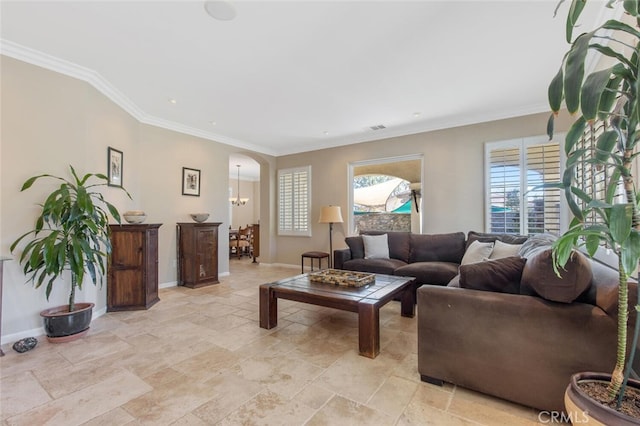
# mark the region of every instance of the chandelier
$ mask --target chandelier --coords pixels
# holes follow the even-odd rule
[[[238,171],[237,186],[238,186],[237,197],[235,198],[229,198],[229,200],[233,206],[242,206],[246,204],[249,200],[249,198],[241,198],[240,195],[240,166],[241,168],[240,164],[236,165]]]

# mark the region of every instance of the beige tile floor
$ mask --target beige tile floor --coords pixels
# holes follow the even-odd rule
[[[50,344],[41,336],[35,350],[20,355],[5,344],[6,357],[0,359],[0,404],[2,425],[212,425],[525,425],[538,423],[538,412],[451,385],[439,387],[420,382],[417,368],[416,319],[400,317],[398,302],[392,302],[381,310],[381,353],[375,360],[362,357],[357,354],[357,318],[354,314],[287,301],[279,301],[279,325],[270,331],[258,326],[258,285],[299,273],[295,269],[254,264],[244,259],[231,261],[231,276],[221,277],[221,284],[200,289],[172,288],[160,290],[160,302],[147,311],[109,313],[93,321],[89,334],[79,341],[63,344]]]

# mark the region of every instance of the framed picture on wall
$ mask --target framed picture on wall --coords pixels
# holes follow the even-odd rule
[[[182,169],[182,195],[196,196],[200,196],[200,178],[201,174],[200,170],[184,167]]]
[[[122,151],[117,150],[111,147],[108,147],[108,185],[110,186],[123,187],[123,155]]]

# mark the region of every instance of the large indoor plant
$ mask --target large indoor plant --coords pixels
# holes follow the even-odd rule
[[[49,178],[59,181],[59,186],[48,195],[36,220],[35,228],[22,235],[11,245],[10,250],[14,252],[22,240],[26,242],[20,257],[24,273],[37,289],[44,285],[47,301],[55,284],[64,282],[67,277],[70,292],[67,305],[46,310],[41,313],[44,319],[46,333],[50,341],[65,341],[84,332],[88,329],[91,318],[92,303],[75,303],[76,289],[81,289],[87,272],[94,284],[100,283],[105,273],[105,261],[111,246],[109,236],[109,212],[119,224],[121,220],[117,209],[104,198],[96,189],[107,185],[108,179],[104,174],[86,174],[80,177],[70,165],[71,180],[48,174],[38,175],[30,178],[23,184],[21,191],[28,190],[39,178]]]
[[[608,380],[606,395],[602,403],[619,410],[622,402],[633,356],[628,357],[629,278],[637,269],[640,258],[640,201],[633,175],[633,164],[638,154],[636,149],[640,133],[640,88],[639,84],[640,60],[639,1],[612,0],[605,6],[625,8],[621,19],[611,19],[593,30],[574,37],[574,31],[587,0],[572,0],[566,22],[566,40],[572,45],[564,58],[559,72],[553,79],[548,89],[549,101],[553,113],[548,122],[548,136],[553,137],[554,118],[560,109],[563,99],[568,112],[579,115],[567,133],[564,146],[567,156],[566,167],[560,187],[564,189],[566,199],[573,215],[569,228],[554,244],[554,259],[557,268],[562,268],[568,261],[574,248],[584,246],[590,255],[594,256],[603,242],[617,255],[619,275],[618,330],[615,367]],[[578,164],[587,164],[599,173],[605,170],[608,177],[603,191],[594,193],[584,189],[575,172]],[[604,122],[607,129],[598,136],[594,152],[577,144],[585,130],[598,121]],[[585,72],[588,52],[595,52],[606,63],[605,68],[589,73]],[[635,335],[637,340],[638,324],[636,320]],[[630,348],[637,347],[635,338]]]

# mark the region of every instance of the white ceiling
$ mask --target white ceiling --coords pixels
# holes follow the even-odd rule
[[[217,21],[205,13],[204,1],[4,1],[0,3],[2,50],[5,54],[88,80],[141,121],[271,155],[281,155],[544,111],[548,111],[546,89],[568,47],[564,40],[564,19],[568,4],[564,4],[557,18],[552,17],[557,1],[233,1],[237,16],[231,21]],[[589,30],[603,8],[589,2],[583,20]],[[387,129],[374,131],[368,127],[383,124]],[[233,172],[237,163],[229,162]]]

